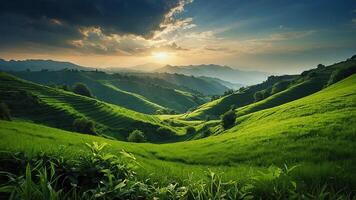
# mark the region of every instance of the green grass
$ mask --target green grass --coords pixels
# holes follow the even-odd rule
[[[195,110],[180,117],[187,120],[201,119],[205,119],[208,117],[211,119],[217,119],[221,115],[227,111],[233,106],[238,109],[238,114],[242,115],[277,106],[302,98],[321,90],[327,85],[330,76],[335,70],[339,70],[347,68],[356,68],[356,61],[352,60],[342,62],[323,68],[315,69],[304,72],[300,75],[288,76],[278,76],[268,80],[263,83],[248,87],[245,91],[232,94],[202,105]],[[274,84],[282,81],[289,81],[290,83],[286,89],[263,100],[256,102],[255,101],[253,96],[255,92],[263,90],[271,90]]]
[[[61,85],[65,84],[71,86],[77,82],[81,82],[87,85],[97,99],[129,109],[139,112],[149,114],[155,114],[157,110],[170,109],[180,112],[184,112],[191,108],[202,104],[207,101],[203,96],[192,94],[193,93],[197,93],[191,89],[176,85],[159,78],[152,78],[144,76],[140,76],[113,74],[107,74],[103,72],[73,71],[57,71],[31,72],[24,71],[20,72],[10,72],[14,75],[26,80],[45,85]],[[176,77],[180,79],[186,78],[193,79],[188,77]],[[209,83],[206,83],[206,87],[210,87]],[[203,80],[197,80],[203,82]]]
[[[75,118],[85,117],[94,121],[99,132],[108,135],[121,139],[125,139],[130,132],[136,129],[141,129],[146,133],[150,141],[171,140],[172,138],[165,137],[161,138],[155,134],[157,128],[161,126],[170,128],[157,117],[150,115],[143,114],[97,100],[50,87],[44,86],[21,80],[1,72],[0,77],[0,86],[1,100],[6,102],[10,107],[13,116],[19,118],[24,119],[54,127],[61,128],[67,130],[72,130],[72,124]],[[23,90],[35,96],[38,102],[33,106],[27,106],[28,102],[23,102],[12,99],[20,94]],[[173,130],[182,135],[182,132],[179,127]]]
[[[220,134],[198,140],[173,143],[169,144],[135,144],[108,140],[103,138],[73,133],[24,122],[0,122],[1,150],[20,151],[32,153],[41,151],[68,156],[75,156],[83,152],[83,143],[94,141],[110,143],[110,151],[115,154],[124,149],[136,155],[143,167],[140,173],[147,177],[148,173],[152,179],[166,181],[188,177],[191,172],[196,179],[205,176],[203,172],[210,168],[215,171],[224,172],[224,179],[246,180],[259,169],[264,169],[272,165],[281,166],[286,163],[290,165],[301,164],[293,175],[299,180],[298,184],[309,186],[327,183],[337,188],[345,187],[349,190],[356,187],[356,167],[356,126],[356,74],[314,94],[279,106],[238,117],[233,128],[222,132],[219,125],[215,124],[216,128],[220,130]]]

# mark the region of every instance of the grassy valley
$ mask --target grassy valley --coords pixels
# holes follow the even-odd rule
[[[147,114],[155,114],[157,111],[172,110],[176,112],[184,112],[191,108],[198,106],[206,102],[208,98],[196,91],[187,87],[179,86],[162,79],[129,75],[113,74],[108,74],[104,72],[94,71],[78,71],[74,70],[48,71],[44,70],[44,71],[33,72],[29,71],[15,72],[10,72],[14,75],[27,80],[42,84],[53,86],[66,86],[70,87],[79,82],[86,84],[96,98],[116,105]],[[210,87],[209,83],[205,83],[201,86]],[[221,87],[220,92],[224,92],[225,87]]]
[[[73,121],[78,118],[87,118],[95,122],[98,132],[107,135],[120,139],[125,139],[130,131],[138,129],[148,133],[148,138],[152,137],[151,141],[163,140],[175,135],[173,130],[170,136],[162,135],[160,140],[158,134],[149,134],[155,132],[161,125],[161,121],[157,117],[143,114],[111,104],[62,90],[25,81],[1,72],[0,80],[1,82],[1,101],[5,102],[9,107],[13,116],[25,120],[29,120],[38,123],[45,124],[49,126],[61,128],[67,130],[73,130]]]
[[[327,67],[323,66],[304,72],[300,75],[271,76],[263,83],[239,89],[233,93],[200,106],[195,110],[183,116],[186,119],[218,119],[220,115],[231,109],[231,107],[239,109],[239,114],[244,114],[276,106],[304,97],[319,91],[327,86],[332,74],[341,71],[355,71],[356,65],[356,61],[351,59],[350,60],[338,63]]]
[[[24,122],[1,122],[1,146],[4,150],[16,152],[25,152],[33,154],[43,151],[53,155],[62,155],[66,157],[76,157],[83,149],[84,142],[110,143],[109,151],[116,155],[122,148],[136,155],[143,168],[138,171],[142,174],[151,174],[153,179],[160,180],[163,170],[167,181],[180,177],[181,181],[188,177],[189,172],[195,172],[194,180],[204,179],[204,169],[208,166],[217,172],[224,171],[224,179],[234,179],[247,182],[259,171],[266,172],[271,165],[280,166],[286,165],[291,166],[298,165],[291,175],[296,182],[298,191],[309,191],[318,188],[322,184],[326,184],[327,188],[337,190],[344,189],[348,191],[355,186],[355,177],[353,173],[356,160],[352,158],[355,153],[355,130],[353,124],[355,124],[356,103],[356,76],[354,75],[346,79],[310,96],[273,108],[253,113],[237,118],[235,126],[228,130],[222,132],[218,135],[195,141],[156,145],[152,144],[136,144],[117,142],[97,137],[81,135]],[[57,145],[52,145],[55,140]],[[263,190],[261,187],[256,190]]]
[[[332,1],[318,0],[308,1],[236,0],[36,0],[2,0],[0,9],[0,200],[356,200],[356,19],[355,0]]]
[[[339,198],[346,199],[354,199],[356,183],[355,169],[356,110],[356,87],[355,60],[350,60],[329,66],[322,66],[298,75],[275,76],[262,83],[244,88],[210,102],[189,113],[174,115],[147,115],[118,106],[63,90],[26,81],[5,73],[1,73],[1,101],[8,105],[13,121],[0,121],[1,149],[5,160],[15,152],[18,160],[29,163],[33,168],[34,162],[43,170],[50,169],[52,165],[47,165],[44,159],[56,164],[52,166],[55,175],[59,177],[70,177],[68,173],[77,174],[76,178],[60,183],[54,179],[52,190],[60,194],[80,195],[83,200],[92,195],[100,195],[104,198],[113,199],[116,195],[130,199],[159,197],[163,199],[223,199],[221,195],[229,199],[297,199],[304,198],[313,199],[321,197],[329,199]],[[73,121],[78,118],[84,118],[94,121],[96,134],[81,134],[73,128]],[[80,177],[90,172],[81,166],[88,163],[103,182],[90,181],[90,186],[80,181]],[[140,130],[147,140],[140,143],[127,142],[128,136],[136,129]],[[236,117],[225,127],[219,116],[227,111],[234,113]],[[78,181],[78,191],[72,191],[67,184]],[[100,81],[104,85],[115,88],[115,79],[108,82]],[[29,169],[20,168],[12,173],[20,175]],[[256,100],[255,94],[259,92],[267,94]],[[113,182],[109,182],[107,172],[111,174]],[[70,171],[72,167],[80,168],[80,171]],[[34,179],[31,187],[39,187]],[[114,166],[122,166],[118,172]],[[32,173],[40,173],[34,167]],[[121,173],[125,173],[124,179],[120,179]],[[3,165],[2,170],[10,170]],[[137,167],[131,169],[131,163]]]

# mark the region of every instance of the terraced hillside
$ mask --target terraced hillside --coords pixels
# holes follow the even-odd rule
[[[239,110],[238,114],[245,114],[277,106],[309,95],[321,90],[328,85],[329,80],[332,78],[333,73],[338,74],[347,73],[351,74],[356,71],[356,60],[350,58],[349,60],[332,65],[327,67],[323,66],[304,72],[300,75],[272,76],[268,78],[265,82],[238,91],[233,94],[229,95],[202,105],[192,112],[182,116],[185,119],[204,119],[208,118],[213,119],[218,119],[220,115],[232,108],[238,108]],[[260,93],[258,99],[256,99],[256,93]]]
[[[40,85],[25,81],[19,79],[4,73],[0,73],[0,100],[5,102],[10,108],[11,112],[14,117],[32,121],[38,123],[67,130],[73,130],[73,121],[78,118],[84,117],[94,121],[100,133],[112,136],[121,139],[125,139],[131,130],[139,129],[144,131],[151,141],[158,141],[170,139],[174,137],[174,133],[168,136],[155,134],[158,128],[165,125],[156,117],[139,113],[117,106],[86,97],[62,90]]]
[[[154,144],[136,144],[112,141],[97,137],[80,135],[22,122],[0,122],[0,147],[4,150],[34,152],[43,150],[59,154],[63,153],[67,156],[74,156],[82,150],[83,142],[97,141],[110,143],[110,151],[117,152],[123,148],[137,155],[147,174],[153,173],[152,177],[158,180],[164,177],[173,178],[186,178],[190,172],[194,172],[194,176],[202,177],[204,169],[208,166],[213,170],[225,172],[225,178],[242,180],[246,179],[257,169],[262,170],[272,165],[282,166],[284,163],[290,166],[299,165],[292,175],[297,179],[296,184],[298,188],[308,188],[312,186],[328,184],[332,188],[337,190],[342,188],[347,191],[351,191],[356,185],[356,177],[354,173],[356,164],[356,134],[356,75],[351,76],[312,95],[272,108],[251,113],[237,118],[235,126],[223,132],[218,135],[199,140],[158,145]]]
[[[242,85],[232,83],[215,78],[207,77],[201,77],[189,76],[180,74],[158,73],[129,73],[135,76],[146,77],[150,77],[156,79],[161,79],[173,84],[180,86],[182,90],[191,89],[203,94],[204,95],[219,95],[224,93],[225,91],[235,87],[241,87]]]
[[[59,86],[64,85],[71,86],[78,82],[81,82],[87,85],[97,99],[146,114],[154,114],[158,111],[173,110],[176,112],[184,112],[191,108],[207,102],[207,98],[206,98],[198,92],[189,88],[171,83],[162,79],[144,76],[140,76],[113,74],[109,74],[98,71],[85,71],[63,70],[61,71],[41,71],[33,72],[29,71],[11,72],[14,75],[23,79],[37,83],[47,85],[55,85]],[[202,87],[209,87],[213,84],[204,81]],[[221,87],[222,92],[228,88]],[[197,79],[201,84],[202,80]]]

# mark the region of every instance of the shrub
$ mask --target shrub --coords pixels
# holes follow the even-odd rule
[[[139,130],[136,130],[132,131],[129,135],[127,139],[129,142],[133,142],[140,143],[145,142],[147,141],[145,136],[143,132]]]
[[[196,132],[196,131],[194,127],[189,126],[189,127],[186,128],[186,134],[188,135],[197,133]]]
[[[94,122],[85,118],[79,118],[74,120],[73,125],[74,130],[78,132],[87,134],[91,134],[95,135],[96,133],[95,129]]]
[[[76,83],[73,87],[73,92],[77,94],[89,97],[93,97],[91,92],[85,84],[81,83]]]
[[[235,124],[236,116],[236,115],[234,110],[230,110],[228,111],[222,115],[222,124],[225,129],[227,129],[231,127]]]
[[[5,103],[1,102],[0,105],[0,119],[3,120],[11,121],[11,119],[10,112],[8,107]]]

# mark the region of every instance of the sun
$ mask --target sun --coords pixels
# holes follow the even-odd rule
[[[161,62],[168,60],[170,56],[169,57],[169,53],[165,52],[153,52],[152,55],[155,60]]]

